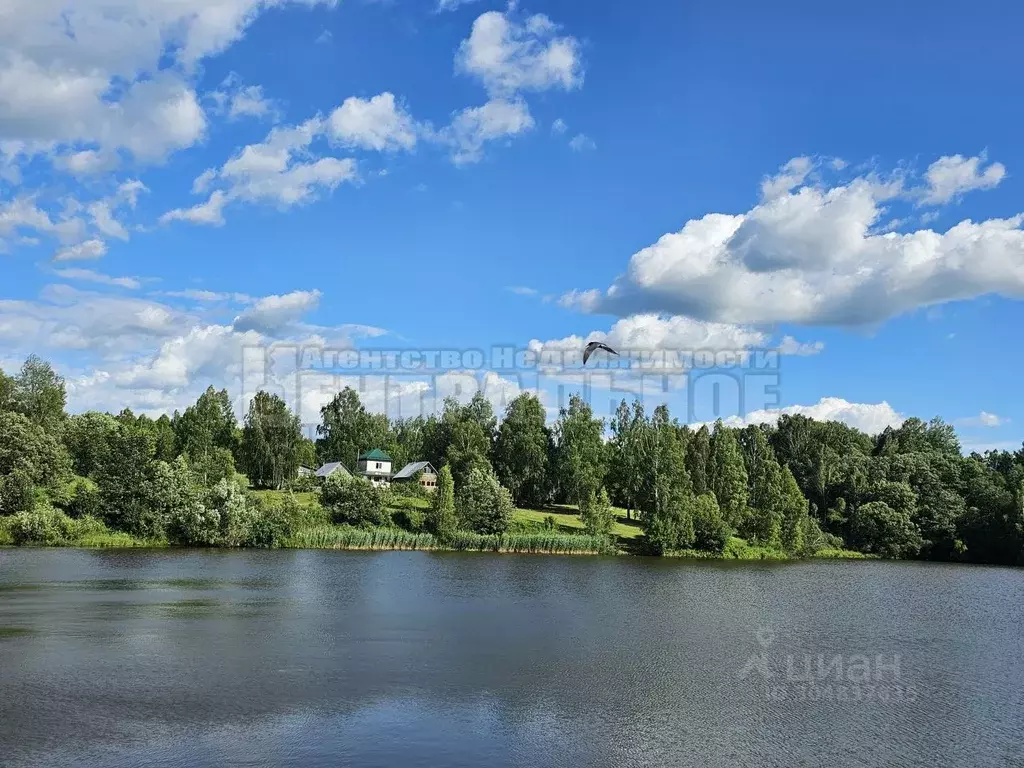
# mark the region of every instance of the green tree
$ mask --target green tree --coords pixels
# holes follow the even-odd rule
[[[603,438],[604,426],[603,420],[594,418],[590,405],[577,394],[572,394],[567,408],[562,408],[554,429],[555,461],[556,478],[564,499],[570,503],[578,504],[591,492],[596,492],[603,484],[605,473],[605,455]]]
[[[501,483],[510,490],[515,501],[521,506],[537,507],[545,502],[547,495],[547,468],[551,437],[545,423],[545,410],[535,394],[523,393],[510,402],[498,431],[494,452],[494,468]]]
[[[717,502],[713,494],[707,493],[695,497],[692,511],[694,534],[694,546],[700,550],[721,553],[728,542],[730,534],[730,529],[723,517]]]
[[[779,546],[784,513],[783,506],[783,472],[767,439],[763,428],[759,425],[751,425],[740,432],[748,479],[748,501],[749,511],[740,530],[741,534],[753,543],[771,546]]]
[[[426,520],[427,529],[443,542],[449,540],[457,528],[454,497],[454,483],[449,466],[444,466],[439,470],[437,483]]]
[[[690,477],[694,494],[699,497],[712,491],[709,479],[709,467],[711,450],[710,433],[706,425],[702,425],[694,434],[687,449],[686,458],[686,464]]]
[[[93,477],[99,467],[111,441],[118,428],[118,421],[108,414],[92,411],[69,416],[64,433],[64,441],[73,463],[75,473],[83,477]]]
[[[14,379],[8,376],[0,368],[0,411],[14,410],[15,404],[16,383]]]
[[[385,493],[364,478],[344,476],[340,471],[328,477],[321,490],[321,503],[331,516],[334,523],[365,527],[387,525],[389,518],[385,504]]]
[[[610,534],[615,524],[615,516],[606,490],[602,488],[596,496],[593,491],[588,491],[588,496],[580,507],[580,518],[588,534],[599,536],[605,536]]]
[[[607,475],[608,484],[617,503],[626,508],[627,519],[632,518],[632,511],[639,508],[647,471],[646,462],[647,458],[642,444],[642,437],[646,429],[646,418],[642,404],[637,398],[630,409],[624,398],[620,403],[611,422],[612,437],[607,454],[610,462]]]
[[[296,477],[299,465],[299,450],[302,439],[300,422],[297,416],[293,415],[282,398],[260,390],[253,398],[244,422],[241,445],[241,453],[243,468],[254,487],[281,489],[285,482]]]
[[[179,452],[186,455],[191,466],[204,485],[211,487],[221,480],[232,478],[235,470],[234,457],[238,450],[239,437],[237,423],[227,390],[216,391],[211,385],[198,399],[195,405],[189,407],[174,424]]]
[[[480,533],[487,534],[504,533],[508,529],[514,509],[513,502],[508,490],[502,487],[492,471],[473,468],[462,486],[456,490],[455,504],[456,514],[460,527]]]
[[[60,502],[71,475],[71,462],[61,441],[42,426],[20,413],[5,411],[0,413],[0,514],[8,514],[25,509],[37,489],[45,493],[49,499]]]
[[[66,392],[64,379],[57,374],[49,363],[32,354],[25,362],[14,383],[15,409],[51,433],[58,432],[65,418]]]
[[[792,554],[799,554],[805,551],[809,542],[805,539],[805,535],[811,522],[808,512],[808,502],[801,491],[792,473],[787,466],[782,468],[781,501],[782,520],[781,525],[781,544],[786,551]]]
[[[741,529],[747,516],[748,494],[748,478],[741,451],[732,430],[723,426],[719,419],[711,439],[710,485],[728,524],[734,529]]]
[[[104,514],[109,525],[139,536],[159,538],[163,535],[166,521],[159,512],[151,507],[147,492],[147,486],[154,454],[153,436],[133,420],[118,420],[95,473],[95,477],[103,504]]]
[[[917,554],[921,546],[921,537],[909,514],[901,510],[895,510],[883,501],[873,501],[861,505],[855,509],[850,518],[850,527],[851,539],[861,551],[878,554],[890,558],[912,557]]]
[[[387,436],[387,419],[376,418],[365,409],[356,390],[346,387],[321,409],[321,424],[317,430],[319,436],[316,443],[318,457],[321,462],[339,461],[354,471],[358,455],[365,451],[384,446]]]

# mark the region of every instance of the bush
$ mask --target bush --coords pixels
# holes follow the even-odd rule
[[[9,515],[33,509],[35,495],[33,481],[26,472],[20,469],[15,469],[12,473],[0,477],[0,515]]]
[[[20,545],[32,544],[36,545],[57,546],[70,543],[74,540],[75,528],[74,521],[64,513],[48,505],[42,504],[32,510],[19,512],[10,523],[10,532],[13,543]]]
[[[272,548],[281,546],[284,541],[295,532],[293,516],[283,505],[276,505],[265,509],[255,508],[247,538],[243,543],[245,547]]]
[[[395,524],[404,529],[411,532],[421,532],[424,530],[425,516],[422,510],[415,508],[406,507],[394,513],[393,517]]]
[[[693,520],[696,549],[717,553],[721,553],[729,541],[730,532],[729,527],[721,513],[715,497],[710,494],[705,494],[695,498],[693,506]]]
[[[387,494],[376,488],[367,480],[360,478],[348,478],[337,473],[327,479],[321,492],[321,502],[330,515],[334,523],[358,526],[384,526],[390,521],[386,509]]]
[[[167,526],[168,538],[172,543],[189,546],[214,546],[220,542],[220,514],[215,510],[207,509],[201,502],[196,502],[190,505],[181,507],[174,510]]]
[[[580,507],[580,518],[587,532],[592,535],[601,536],[610,534],[616,521],[606,490],[602,488],[599,494],[595,494],[592,489],[586,494]]]
[[[474,468],[470,472],[465,482],[456,494],[455,505],[457,518],[462,527],[483,534],[498,534],[507,531],[515,507],[510,494],[498,481],[493,471]]]
[[[72,484],[71,497],[67,509],[68,514],[73,518],[78,519],[86,517],[99,517],[102,509],[101,499],[99,489],[93,481],[83,478],[79,478]]]
[[[300,476],[290,481],[287,485],[288,489],[294,492],[314,492],[318,491],[323,483],[323,480],[313,475],[308,476]]]

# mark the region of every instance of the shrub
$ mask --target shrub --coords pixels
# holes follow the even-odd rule
[[[71,497],[67,509],[68,514],[73,518],[80,519],[86,517],[97,517],[101,514],[102,504],[99,490],[95,483],[85,478],[79,478],[72,484]]]
[[[288,489],[294,492],[314,492],[318,491],[323,483],[322,479],[310,474],[309,476],[300,476],[290,481],[287,485]]]
[[[408,531],[415,532],[420,532],[424,530],[425,516],[422,510],[408,507],[399,510],[393,514],[393,518],[396,524],[400,527]]]
[[[587,532],[592,535],[601,536],[610,534],[616,521],[606,490],[602,488],[599,494],[595,495],[593,489],[589,491],[580,507],[580,517]]]
[[[361,478],[348,478],[337,473],[327,479],[321,492],[321,502],[335,523],[357,526],[385,526],[389,520],[385,506],[386,494],[372,485],[369,481]]]
[[[247,547],[272,548],[280,546],[295,530],[292,514],[282,504],[269,507],[265,509],[255,508],[247,538],[242,544]]]
[[[444,542],[455,532],[457,525],[454,501],[454,480],[449,466],[445,465],[439,472],[437,486],[432,496],[430,508],[425,521],[426,529]]]
[[[705,494],[695,498],[693,506],[693,521],[695,537],[694,546],[699,550],[721,553],[724,549],[729,540],[730,531],[714,496],[710,494]]]
[[[62,512],[46,504],[39,504],[33,510],[19,512],[14,517],[10,525],[10,532],[13,543],[20,545],[33,544],[37,545],[54,546],[70,543],[74,538],[75,529],[73,520]]]
[[[174,510],[168,524],[167,531],[169,540],[173,543],[189,546],[213,546],[220,542],[220,514],[215,510],[207,509],[201,502],[195,502],[187,506],[180,507]]]
[[[465,482],[456,495],[455,507],[458,520],[463,527],[481,534],[492,534],[503,533],[508,529],[514,508],[513,502],[510,494],[498,481],[493,471],[474,468],[470,472]]]
[[[10,515],[19,512],[33,509],[35,496],[33,483],[27,472],[16,468],[13,472],[0,477],[0,515]]]

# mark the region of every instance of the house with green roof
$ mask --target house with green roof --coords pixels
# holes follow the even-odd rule
[[[375,485],[389,485],[392,473],[392,460],[390,456],[378,447],[358,455],[356,473],[368,479]]]

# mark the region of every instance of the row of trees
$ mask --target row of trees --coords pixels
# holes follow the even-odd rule
[[[648,415],[641,403],[622,401],[610,423],[595,417],[589,405],[575,394],[549,427],[544,406],[529,392],[510,402],[500,423],[489,401],[478,392],[466,405],[449,398],[438,415],[395,420],[367,412],[351,389],[339,393],[324,409],[316,450],[321,459],[342,459],[370,446],[382,446],[401,464],[408,460],[425,459],[452,472],[456,496],[474,472],[496,480],[519,506],[540,508],[552,503],[577,504],[589,531],[603,534],[615,523],[608,502],[624,508],[644,529],[647,546],[655,552],[694,548],[720,550],[733,534],[752,543],[800,554],[823,548],[845,547],[883,556],[1000,563],[1024,563],[1024,451],[963,455],[954,429],[937,418],[928,423],[916,418],[872,436],[839,422],[822,422],[798,415],[783,415],[776,425],[692,427],[678,423],[663,404]]]
[[[665,405],[648,414],[640,402],[622,402],[607,425],[575,394],[549,427],[543,405],[530,393],[512,400],[499,422],[490,402],[478,393],[465,405],[449,398],[438,415],[395,420],[366,411],[355,391],[346,388],[324,407],[316,444],[302,437],[299,421],[279,397],[258,392],[239,426],[226,391],[207,390],[185,412],[153,419],[130,412],[67,414],[64,381],[44,362],[32,356],[15,377],[0,374],[0,516],[43,507],[103,518],[110,526],[142,536],[173,536],[176,540],[238,542],[265,535],[267,518],[236,484],[236,471],[243,471],[256,488],[283,488],[295,479],[299,465],[338,459],[351,467],[359,451],[381,446],[401,465],[410,460],[429,459],[452,483],[435,494],[427,526],[441,534],[459,527],[494,533],[506,528],[514,505],[537,508],[553,503],[576,504],[590,533],[608,533],[615,521],[612,503],[644,529],[646,546],[655,553],[696,548],[720,551],[734,534],[756,544],[798,554],[841,546],[886,556],[1020,564],[1024,547],[1024,451],[963,455],[954,430],[942,422],[911,419],[874,437],[838,422],[820,422],[801,416],[783,416],[775,426],[692,428],[673,419]],[[345,510],[336,519],[359,519],[360,500],[337,501],[325,487],[323,505]]]

